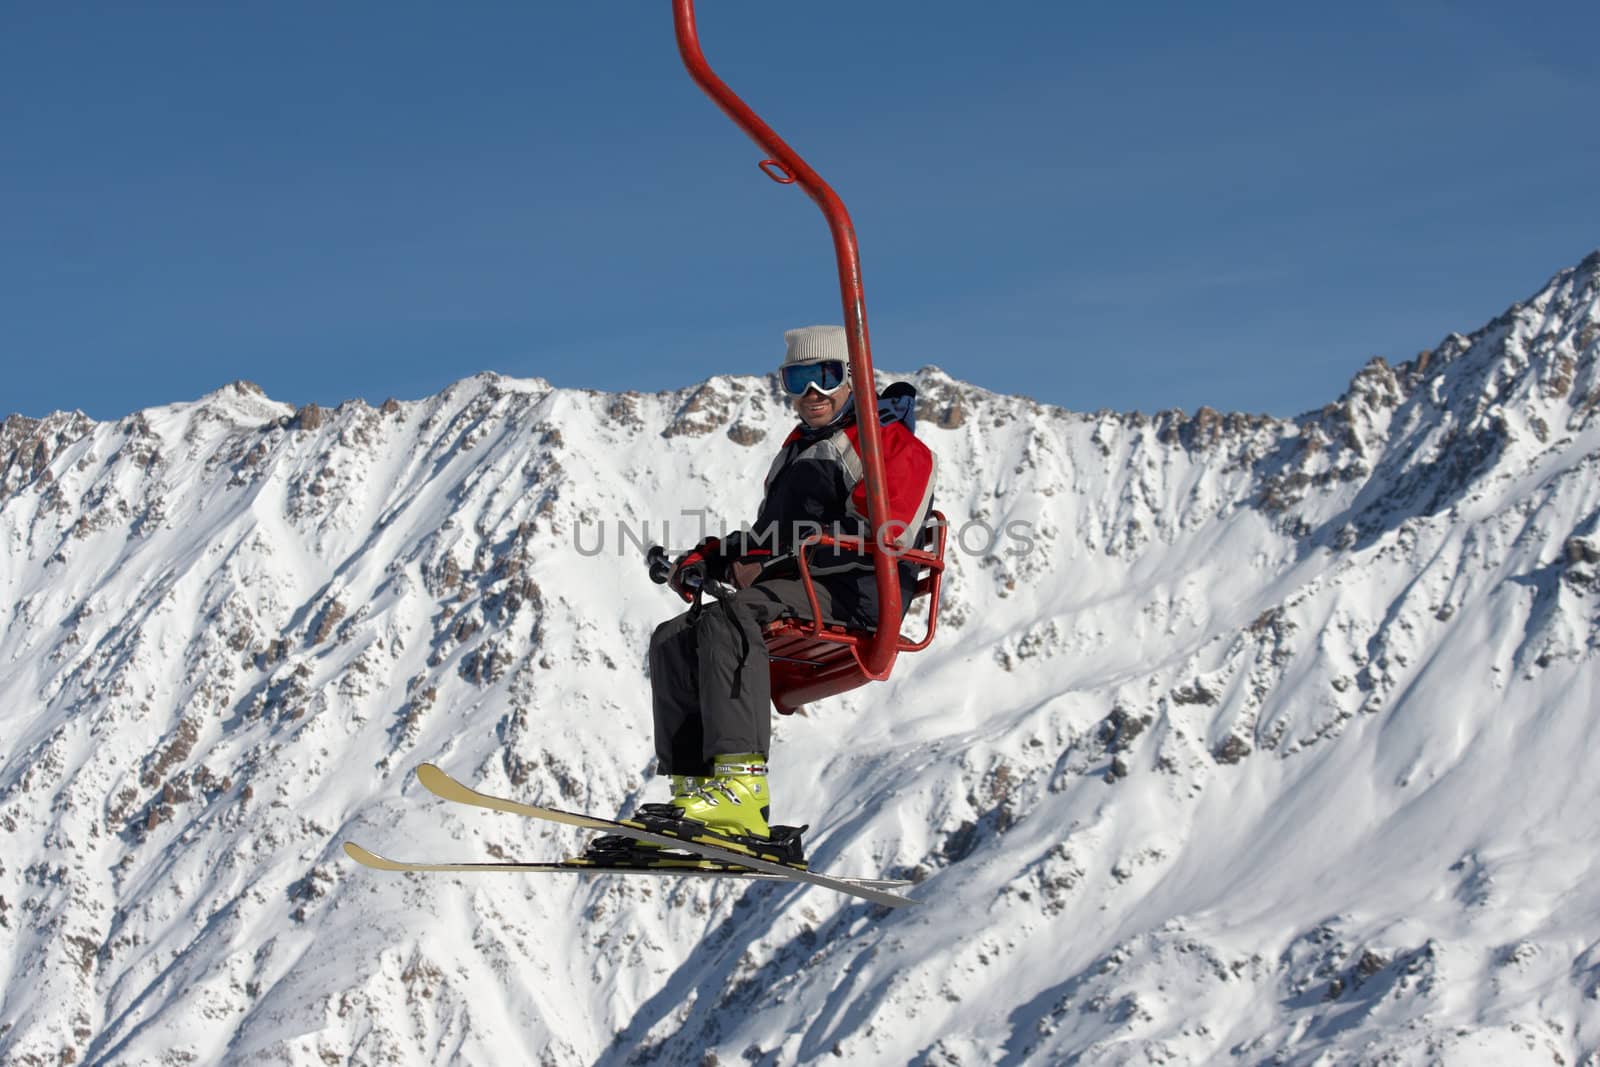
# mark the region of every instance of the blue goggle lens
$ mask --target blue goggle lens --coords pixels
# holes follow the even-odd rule
[[[781,371],[782,384],[787,393],[798,396],[814,385],[824,393],[831,393],[844,383],[845,375],[845,363],[837,360],[827,360],[815,363],[786,365]]]

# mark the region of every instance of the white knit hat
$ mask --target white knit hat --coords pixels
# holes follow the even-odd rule
[[[783,365],[816,363],[828,360],[839,360],[849,367],[849,352],[845,328],[835,325],[817,325],[785,331],[786,352]]]

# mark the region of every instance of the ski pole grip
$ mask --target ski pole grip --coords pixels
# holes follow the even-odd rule
[[[666,584],[671,576],[672,565],[663,546],[654,544],[647,552],[646,559],[651,580],[657,584]]]

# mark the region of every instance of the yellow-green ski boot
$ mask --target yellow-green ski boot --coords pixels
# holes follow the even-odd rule
[[[713,778],[700,780],[699,788],[675,796],[670,804],[680,812],[683,819],[699,822],[713,832],[732,837],[771,838],[769,823],[770,804],[765,757],[759,754],[716,755],[713,762]]]
[[[675,800],[693,793],[711,780],[710,778],[675,774],[670,776],[671,797]]]

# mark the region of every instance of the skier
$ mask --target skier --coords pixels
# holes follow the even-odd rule
[[[675,814],[728,837],[769,839],[771,794],[766,780],[771,731],[769,664],[762,626],[780,617],[810,617],[810,606],[794,553],[802,539],[820,530],[840,539],[877,536],[881,548],[913,548],[930,512],[934,477],[933,453],[914,434],[916,390],[905,382],[889,386],[877,399],[889,514],[881,531],[869,530],[846,334],[840,326],[814,326],[787,331],[780,380],[800,420],[771,464],[755,524],[724,536],[707,538],[675,562],[668,583],[687,600],[696,598],[686,579],[697,572],[737,587],[735,595],[703,602],[657,627],[649,652],[658,772],[670,776]],[[871,561],[864,553],[815,547],[808,558],[818,604],[826,621],[869,630],[877,624],[877,589]],[[913,597],[917,567],[903,562],[898,568],[903,606]]]

